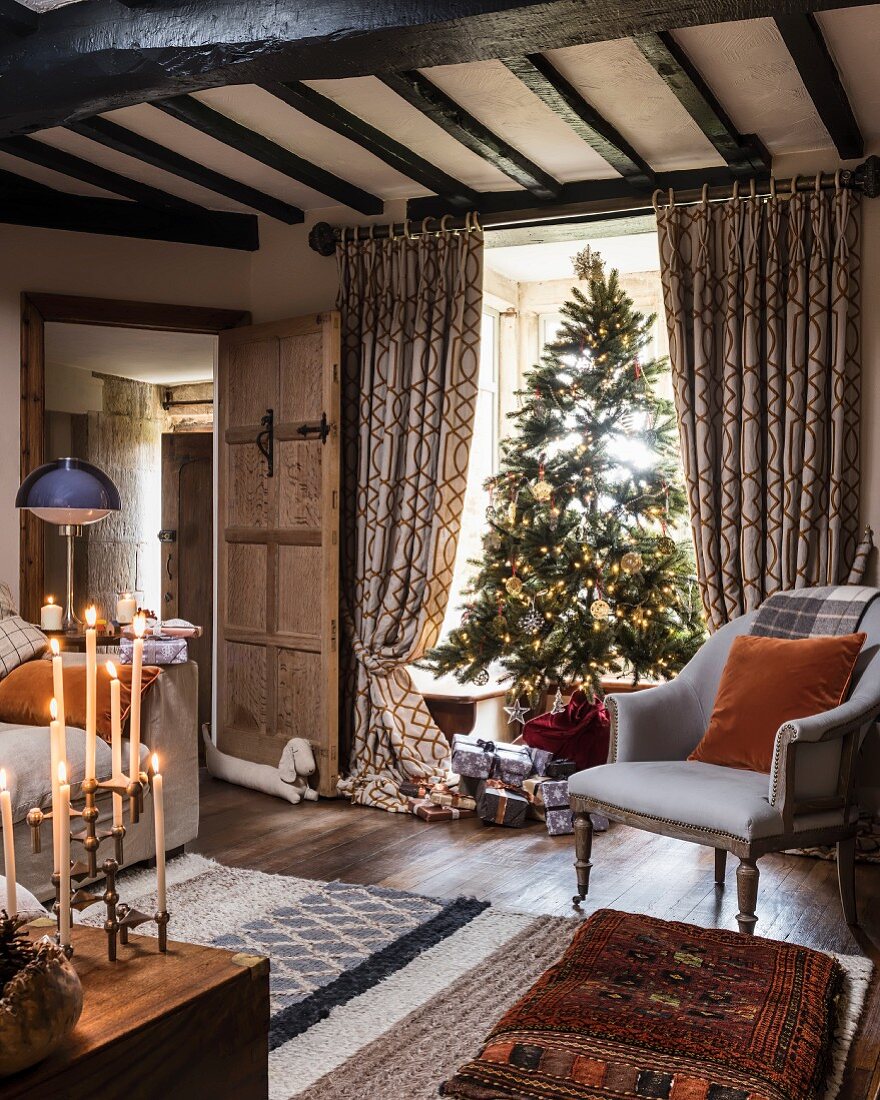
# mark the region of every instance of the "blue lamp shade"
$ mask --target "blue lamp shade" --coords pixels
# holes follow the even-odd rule
[[[108,475],[95,466],[79,459],[67,457],[57,459],[32,471],[22,483],[17,494],[15,504],[17,508],[30,510],[39,518],[58,525],[82,525],[95,523],[121,507],[119,491]]]

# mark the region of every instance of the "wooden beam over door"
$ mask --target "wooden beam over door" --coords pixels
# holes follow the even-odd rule
[[[634,35],[634,42],[734,173],[746,175],[769,168],[771,157],[756,135],[743,135],[739,133],[698,71],[671,34],[667,32]]]
[[[528,56],[504,59],[504,64],[537,96],[623,177],[636,184],[648,185],[653,179],[653,171],[647,163],[623,137],[587,102],[576,88],[541,53]]]
[[[301,209],[206,167],[108,119],[95,117],[70,123],[69,129],[104,146],[166,171],[288,224],[297,224],[304,221],[304,213]]]
[[[471,115],[422,73],[414,70],[403,73],[382,76],[383,83],[424,114],[451,136],[540,199],[550,200],[558,195],[561,185],[559,181],[531,161]]]
[[[386,134],[302,82],[271,82],[263,85],[264,90],[315,121],[357,144],[409,178],[441,196],[453,206],[464,208],[475,205],[478,194],[471,188],[455,179]]]
[[[808,14],[777,16],[775,22],[810,97],[842,160],[861,158],[864,154],[864,140],[836,65],[815,16]]]
[[[316,190],[334,201],[366,215],[380,215],[384,209],[383,200],[299,156],[255,131],[239,123],[192,96],[182,96],[154,102],[153,106],[176,119],[260,162],[293,180]]]
[[[126,105],[232,83],[333,78],[397,71],[405,57],[408,69],[502,57],[689,26],[778,15],[779,0],[660,0],[648,6],[640,0],[622,0],[610,7],[605,0],[413,0],[405,4],[362,3],[357,0],[313,0],[304,19],[302,0],[159,0],[131,7],[114,0],[87,0],[43,13],[37,32],[7,46],[0,61],[0,134],[20,133],[59,124]],[[840,0],[785,0],[788,14],[840,7]],[[848,0],[848,6],[862,6],[875,0]]]

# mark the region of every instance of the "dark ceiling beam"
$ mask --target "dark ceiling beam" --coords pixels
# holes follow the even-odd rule
[[[63,150],[38,140],[24,136],[0,139],[0,150],[18,158],[125,197],[157,210],[177,211],[181,213],[199,211],[205,209],[192,202],[117,173]]]
[[[635,35],[634,42],[728,165],[737,174],[749,175],[769,167],[771,158],[756,135],[742,135],[737,130],[699,72],[669,32]]]
[[[0,222],[4,223],[88,233],[212,246],[252,252],[259,247],[258,220],[253,215],[200,210],[183,214],[146,208],[125,200],[97,198],[66,193],[0,169]]]
[[[381,78],[385,84],[459,142],[539,198],[551,200],[558,194],[561,184],[551,175],[542,169],[472,116],[467,111],[420,72],[414,70],[403,73],[385,75]]]
[[[864,154],[864,140],[839,73],[816,18],[810,13],[801,15],[778,16],[775,22],[810,97],[842,160],[861,158]]]
[[[264,164],[293,180],[314,189],[334,201],[366,215],[380,215],[384,209],[383,200],[299,156],[255,131],[235,121],[192,96],[183,96],[156,102],[152,105],[172,117]]]
[[[604,0],[410,0],[406,2],[366,3],[350,0],[232,0],[166,0],[132,8],[113,0],[87,0],[42,13],[37,33],[6,45],[0,57],[0,133],[18,133],[48,127],[131,104],[229,84],[346,77],[399,70],[403,59],[408,69],[503,57],[681,27],[779,15],[781,0],[653,0],[619,0],[611,6]],[[783,0],[785,14],[867,4],[875,0]]]
[[[265,90],[301,113],[360,146],[402,174],[441,196],[453,206],[465,208],[474,204],[478,194],[471,188],[450,176],[397,141],[302,82],[274,82],[262,85]]]
[[[304,219],[304,212],[298,208],[212,170],[107,119],[96,117],[70,123],[69,129],[104,146],[166,171],[288,224],[301,223]]]
[[[475,210],[488,220],[502,214],[510,216],[512,222],[545,221],[550,214],[555,219],[638,209],[652,212],[653,187],[636,187],[622,178],[570,182],[562,185],[558,197],[551,204],[535,202],[535,196],[523,191],[483,192]],[[677,191],[688,191],[707,185],[711,187],[729,186],[735,175],[726,167],[711,167],[700,169],[656,174],[656,187],[666,190],[670,187]],[[437,198],[418,198],[407,201],[407,216],[415,223],[425,217],[434,218],[456,213]],[[757,176],[759,180],[769,179],[769,171],[765,170]]]
[[[608,121],[597,112],[547,58],[539,53],[523,57],[504,59],[504,64],[514,74],[584,141],[623,177],[635,183],[647,184],[653,179],[653,172],[648,164]]]
[[[39,14],[16,0],[0,0],[0,42],[12,38],[21,38],[32,34],[37,31],[39,24]]]

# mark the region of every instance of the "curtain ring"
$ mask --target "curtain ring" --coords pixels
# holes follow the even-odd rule
[[[670,209],[674,209],[675,205],[675,198],[673,188],[670,187],[668,190],[668,205]]]
[[[652,204],[656,214],[660,214],[660,208],[658,198],[662,193],[660,189],[656,189],[652,196]]]
[[[397,237],[395,230],[395,226],[393,222],[388,224],[388,239],[393,242]]]
[[[822,185],[822,171],[817,171],[815,179],[815,191],[818,196],[821,193]]]
[[[410,228],[411,222],[408,218],[404,220],[403,227],[403,235],[405,239],[411,239],[411,230]]]
[[[775,176],[771,175],[769,183],[770,193],[770,198],[776,200],[776,181]]]
[[[756,181],[754,175],[750,180],[750,198],[755,199],[757,194]]]
[[[421,232],[422,236],[429,234],[428,223],[436,220],[431,217],[426,217],[422,219]]]
[[[374,228],[372,222],[368,227],[368,240],[372,241],[374,238]]]
[[[475,231],[483,233],[483,227],[480,220],[478,211],[474,210],[472,214],[472,224]]]
[[[838,168],[834,174],[834,186],[836,192],[840,192],[841,188],[841,180],[842,174],[841,169]]]
[[[732,193],[732,198],[735,202],[739,200],[739,181],[738,179],[734,181]]]
[[[700,201],[702,205],[708,205],[709,199],[709,187],[707,183],[703,183],[701,190],[701,196]]]
[[[790,194],[792,198],[796,195],[798,187],[799,176],[796,175],[792,177],[790,184]]]
[[[447,223],[451,218],[451,214],[446,214],[441,217],[440,222],[440,232],[449,232],[449,227]]]

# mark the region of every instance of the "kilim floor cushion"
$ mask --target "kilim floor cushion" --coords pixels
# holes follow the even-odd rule
[[[811,1100],[819,1094],[827,1072],[832,1043],[836,1001],[842,989],[843,971],[830,956],[797,945],[602,909],[584,924],[558,963],[548,970],[495,1026],[477,1059],[465,1064],[442,1088],[443,1095],[485,1100],[492,1098],[597,1100]]]

